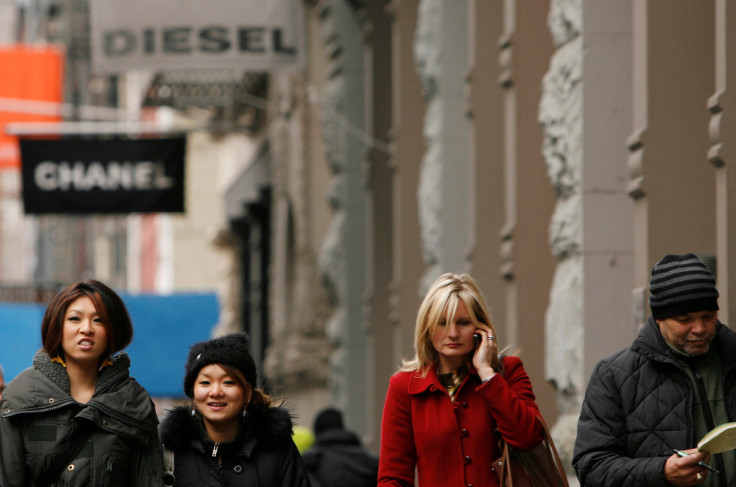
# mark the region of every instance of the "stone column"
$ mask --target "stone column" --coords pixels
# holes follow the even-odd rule
[[[393,53],[392,86],[394,112],[392,117],[391,166],[393,173],[392,184],[393,216],[392,214],[394,255],[392,275],[389,318],[392,329],[390,361],[392,372],[398,368],[401,359],[413,356],[413,340],[415,319],[420,300],[418,284],[424,270],[421,249],[418,200],[417,196],[420,165],[423,153],[422,134],[425,107],[418,76],[415,68],[413,51],[419,0],[393,0],[391,4]],[[390,376],[376,378],[383,388],[379,403],[382,407]]]
[[[504,161],[503,92],[496,84],[501,71],[494,59],[497,53],[497,43],[503,32],[503,2],[482,0],[471,0],[469,4],[469,67],[467,79],[469,97],[467,107],[471,125],[469,152],[472,178],[471,193],[471,266],[469,270],[488,299],[494,325],[506,322],[504,294],[506,285],[499,273],[501,258],[499,250],[499,235],[505,222],[504,201]]]
[[[654,0],[633,1],[633,48],[634,56],[633,79],[633,130],[629,140],[629,193],[635,201],[635,288],[634,304],[639,314],[632,319],[638,324],[644,321],[649,311],[645,300],[651,267],[665,254],[693,252],[702,256],[713,255],[716,249],[715,192],[715,172],[706,155],[713,145],[707,134],[710,115],[705,108],[715,86],[713,33],[715,20],[714,3],[679,0],[664,3]]]
[[[469,127],[464,108],[464,74],[467,70],[467,32],[468,22],[466,2],[448,2],[440,0],[422,0],[419,5],[419,12],[415,42],[415,60],[427,106],[424,122],[424,137],[426,146],[419,178],[419,214],[424,262],[426,269],[422,284],[422,294],[441,272],[463,272],[467,270],[470,232],[470,216]]]
[[[554,193],[549,187],[542,152],[542,131],[538,125],[542,80],[548,66],[553,46],[546,23],[549,4],[523,0],[506,0],[504,4],[503,21],[504,33],[498,42],[500,73],[498,79],[503,95],[503,129],[504,223],[500,233],[501,273],[504,279],[505,303],[505,322],[497,324],[503,347],[509,346],[511,351],[518,351],[533,384],[538,405],[551,425],[556,416],[554,389],[545,382],[544,357],[544,312],[548,301],[555,263],[547,242],[547,229],[555,202]]]
[[[629,319],[630,289],[633,279],[633,206],[625,190],[626,154],[625,138],[631,128],[631,13],[629,4],[612,2],[585,3],[581,0],[553,0],[548,20],[556,48],[543,83],[543,95],[539,113],[545,136],[543,151],[548,174],[557,199],[550,227],[549,243],[553,254],[558,260],[545,319],[545,361],[546,377],[555,387],[559,417],[552,430],[565,465],[570,469],[580,407],[591,368],[600,358],[628,345],[635,330]]]
[[[736,207],[734,201],[736,197],[736,172],[732,166],[730,172],[728,166],[734,163],[734,144],[736,144],[736,121],[734,109],[736,105],[736,33],[733,28],[736,24],[736,5],[726,0],[715,0],[715,93],[707,103],[711,113],[710,129],[711,147],[708,153],[708,159],[716,166],[716,239],[718,288],[720,293],[719,305],[720,305],[719,317],[723,322],[733,326],[736,322],[736,257],[733,250],[736,246]]]
[[[334,404],[328,390],[332,345],[325,336],[325,325],[334,311],[318,267],[318,254],[327,228],[329,208],[325,196],[329,185],[330,171],[326,164],[319,129],[322,114],[318,94],[324,87],[325,65],[322,30],[317,7],[305,3],[306,31],[310,50],[308,70],[300,74],[272,73],[269,88],[269,131],[271,168],[272,200],[272,243],[270,321],[271,345],[267,355],[266,374],[287,399],[300,425],[311,428],[314,418],[321,408]]]
[[[327,335],[336,348],[332,357],[332,394],[338,408],[343,410],[350,428],[363,436],[368,430],[367,405],[368,400],[367,331],[364,303],[367,279],[367,261],[368,249],[366,245],[367,211],[365,123],[365,48],[361,34],[361,21],[355,8],[347,0],[324,0],[318,5],[328,61],[328,74],[322,106],[322,123],[326,157],[333,174],[329,198],[334,214],[322,248],[319,262],[320,272],[329,289],[334,311],[327,324]]]
[[[377,450],[380,440],[380,427],[386,387],[385,382],[396,369],[396,363],[386,360],[386,344],[391,342],[393,331],[390,322],[390,295],[394,255],[394,226],[392,221],[394,205],[392,188],[394,173],[390,158],[389,135],[392,128],[393,91],[384,84],[392,78],[392,68],[391,15],[386,5],[386,0],[365,3],[364,37],[367,51],[366,76],[367,89],[366,107],[370,112],[367,138],[368,186],[368,209],[367,230],[369,250],[366,307],[369,312],[368,371],[369,376],[366,388],[371,399],[368,403],[365,444]]]
[[[558,419],[553,431],[563,463],[571,466],[572,450],[585,380],[582,376],[583,314],[583,231],[582,227],[583,183],[582,179],[583,159],[583,69],[582,0],[553,0],[548,20],[556,49],[550,61],[550,67],[543,81],[543,94],[539,111],[539,118],[545,133],[543,149],[548,175],[557,196],[557,200],[549,229],[549,241],[552,253],[558,259],[545,318],[545,377],[554,385],[557,392]]]

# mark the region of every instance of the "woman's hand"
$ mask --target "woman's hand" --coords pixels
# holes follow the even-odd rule
[[[475,349],[472,360],[473,364],[481,379],[484,381],[492,377],[496,373],[491,364],[493,359],[497,354],[497,343],[490,329],[478,328],[477,332],[481,337],[481,341]]]

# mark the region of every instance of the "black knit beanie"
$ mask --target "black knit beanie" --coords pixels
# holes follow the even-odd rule
[[[662,319],[691,312],[719,310],[718,301],[719,294],[715,286],[715,278],[703,262],[691,253],[681,255],[667,255],[652,268],[649,290],[650,294],[649,302],[652,312],[652,316],[656,319]]]
[[[211,364],[220,364],[233,366],[241,372],[248,383],[255,387],[257,382],[257,372],[255,362],[249,351],[249,335],[244,332],[239,332],[206,341],[198,342],[191,346],[185,369],[184,390],[187,396],[193,397],[193,386],[199,371],[204,367]]]

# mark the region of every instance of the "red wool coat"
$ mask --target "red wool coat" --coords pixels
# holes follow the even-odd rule
[[[498,481],[491,467],[492,461],[500,455],[493,433],[496,427],[510,445],[520,450],[530,450],[542,440],[542,429],[536,417],[539,413],[531,383],[519,357],[503,357],[504,373],[496,375],[484,385],[473,368],[459,389],[454,404],[440,382],[433,367],[424,379],[414,372],[400,372],[391,377],[383,411],[378,487],[414,486],[416,466],[420,487],[476,487],[499,486]]]

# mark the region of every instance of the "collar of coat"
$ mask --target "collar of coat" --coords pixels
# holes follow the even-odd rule
[[[126,352],[122,351],[110,359],[106,359],[106,365],[100,370],[99,375],[95,389],[98,392],[108,390],[115,384],[125,379],[129,376],[130,359]],[[69,377],[63,362],[58,359],[52,359],[43,349],[39,349],[36,353],[33,360],[33,367],[47,377],[64,392],[70,394],[70,388]]]
[[[659,329],[659,327],[654,318],[650,316],[631,346],[632,350],[647,356],[653,360],[678,364],[676,355],[667,344]],[[736,354],[731,353],[736,347],[736,332],[724,325],[719,321],[716,325],[716,332],[714,340],[711,343],[711,347],[719,354],[724,371],[736,368]]]
[[[430,367],[425,375],[423,377],[421,371],[418,371],[412,375],[411,381],[408,387],[408,393],[414,395],[420,394],[428,391],[430,392],[438,390],[443,391],[445,390],[440,381],[437,373],[435,367]],[[475,368],[472,365],[467,375],[463,381],[463,384],[468,381],[471,377],[475,377],[479,382],[478,374]]]
[[[223,445],[219,448],[225,453],[232,448],[243,452],[244,456],[250,456],[258,444],[259,448],[270,445],[277,445],[291,440],[293,424],[292,417],[286,409],[279,407],[269,407],[260,411],[248,414],[239,435],[230,445]],[[161,424],[160,433],[161,440],[167,449],[177,451],[191,447],[203,452],[209,452],[214,443],[206,436],[200,415],[192,416],[191,408],[181,406],[171,410]]]
[[[118,353],[110,366],[103,368],[99,375],[94,394],[91,400],[83,407],[71,397],[68,373],[62,364],[52,360],[45,351],[39,350],[34,357],[33,366],[20,373],[8,386],[3,396],[3,405],[2,416],[7,417],[28,414],[43,414],[75,408],[73,413],[75,420],[83,420],[94,424],[99,428],[127,437],[139,443],[147,444],[151,439],[151,434],[155,432],[158,422],[153,404],[146,390],[129,376],[130,358],[123,352]]]

